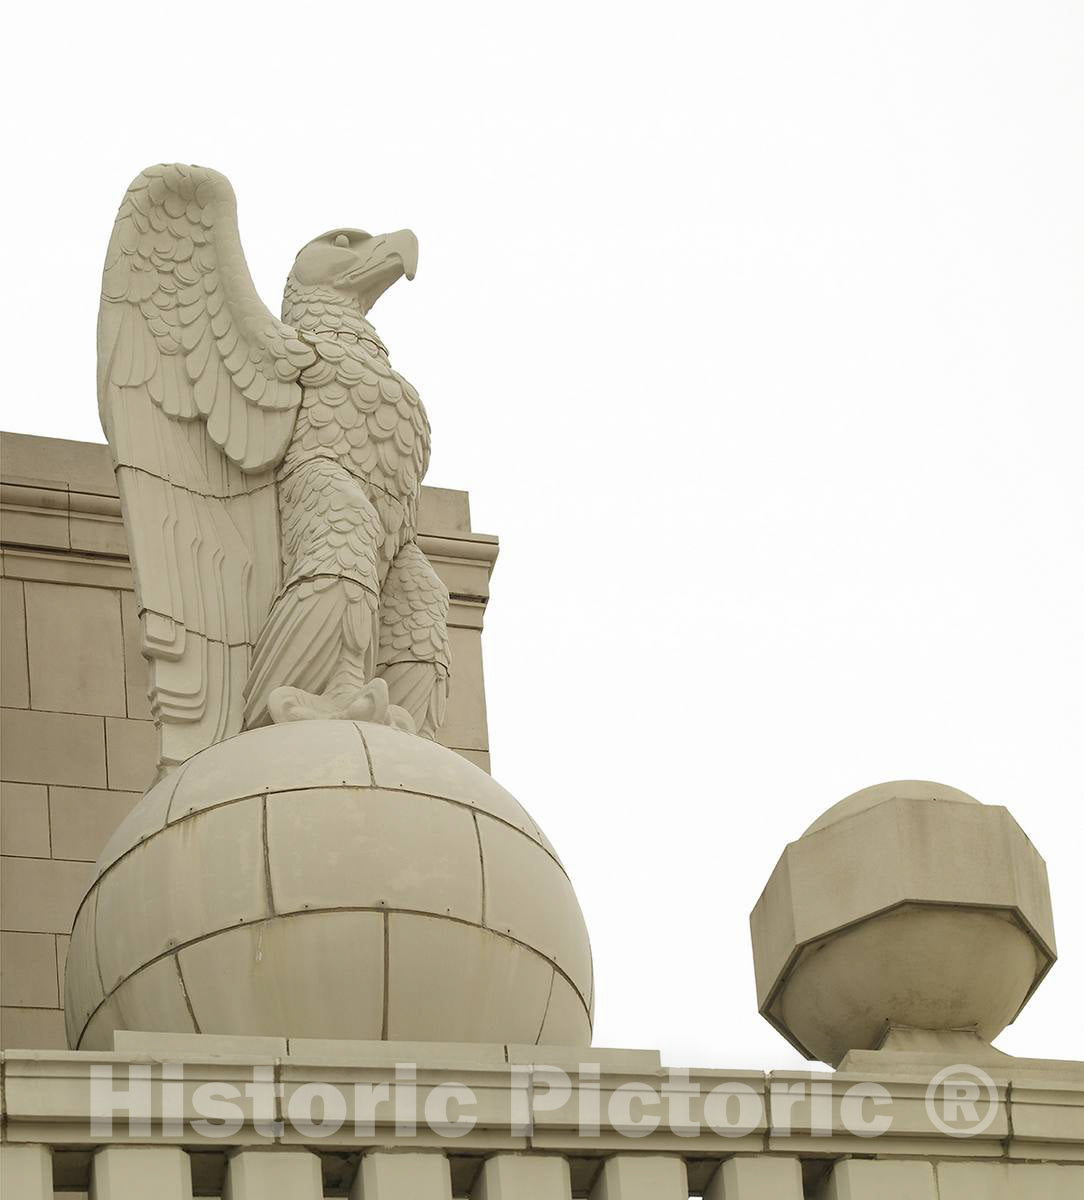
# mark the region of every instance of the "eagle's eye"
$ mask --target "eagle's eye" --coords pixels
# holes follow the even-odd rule
[[[334,244],[338,247],[349,247],[349,237],[345,234],[341,233],[335,237]]]

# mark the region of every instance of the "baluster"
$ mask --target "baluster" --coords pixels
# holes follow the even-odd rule
[[[825,1200],[936,1200],[938,1194],[932,1165],[927,1162],[879,1160],[842,1160],[835,1165],[825,1191]]]
[[[17,1197],[21,1200],[53,1200],[52,1154],[49,1147],[38,1145],[17,1145],[5,1144],[0,1147],[0,1195],[7,1197]]]
[[[173,1146],[143,1147],[112,1145],[95,1151],[92,1162],[91,1193],[95,1200],[144,1200],[151,1195],[157,1200],[192,1200],[191,1166],[188,1156],[181,1148]]]
[[[683,1160],[675,1156],[618,1154],[605,1161],[592,1189],[590,1200],[688,1200],[689,1192],[686,1168]]]
[[[797,1158],[756,1156],[732,1158],[723,1163],[713,1176],[704,1194],[704,1200],[803,1200],[802,1174],[800,1164]]]
[[[228,1161],[225,1185],[222,1200],[322,1200],[323,1192],[320,1159],[308,1150],[276,1148],[269,1151],[245,1150],[235,1153]]]
[[[471,1192],[471,1200],[571,1200],[571,1182],[568,1162],[560,1156],[499,1154],[486,1160]]]
[[[375,1151],[363,1155],[350,1195],[350,1200],[429,1200],[451,1200],[451,1183],[449,1163],[445,1155],[439,1152],[421,1153],[414,1152],[397,1154]]]

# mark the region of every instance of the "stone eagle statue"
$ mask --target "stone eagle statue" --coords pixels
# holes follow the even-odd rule
[[[243,256],[232,187],[211,169],[174,164],[149,167],[129,186],[116,219],[104,270],[98,333],[98,391],[101,420],[113,453],[142,623],[142,652],[149,659],[152,711],[160,730],[160,771],[244,729],[287,720],[337,718],[383,721],[434,738],[444,716],[449,683],[448,592],[416,543],[417,505],[430,454],[430,427],[418,394],[390,365],[387,350],[366,317],[374,302],[401,276],[414,277],[418,242],[409,230],[375,237],[356,229],[335,229],[300,250],[286,283],[281,322],[260,301]]]

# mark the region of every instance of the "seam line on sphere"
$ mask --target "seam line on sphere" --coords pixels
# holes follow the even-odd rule
[[[270,914],[276,915],[276,911],[273,892],[269,846],[268,819],[268,797],[265,793],[262,800],[261,811],[261,832],[264,870],[267,905]]]
[[[168,810],[166,823],[123,852],[104,869],[89,886],[86,895],[104,880],[108,874],[140,846],[169,829],[202,815],[214,812],[225,807],[263,796],[277,796],[298,792],[355,790],[359,791],[378,790],[394,795],[405,795],[440,801],[469,811],[473,814],[479,813],[525,837],[546,854],[572,885],[565,867],[548,848],[529,833],[504,818],[465,801],[410,789],[387,787],[377,784],[323,784],[317,785],[285,788],[280,792],[271,793],[261,790],[225,800],[217,804],[187,812],[173,820],[169,819]],[[179,770],[183,770],[193,760],[189,759]],[[168,809],[172,810],[176,788]]]
[[[104,983],[104,975],[102,970],[100,958],[98,922],[100,906],[99,902],[99,894],[95,890],[94,910],[91,922],[91,937],[96,975],[103,998],[103,1003],[108,993]],[[77,1042],[81,1041],[82,1035],[89,1021],[89,1017]]]
[[[170,819],[172,815],[172,810],[180,784],[195,756],[191,756],[176,768],[174,781],[166,806],[166,811],[163,829],[170,824]]]
[[[556,968],[551,974],[550,984],[541,1022],[539,1028],[534,1044],[538,1046],[548,1017],[549,1008],[552,1001],[553,991],[556,974]]]
[[[371,786],[376,787],[375,772],[372,757],[367,743],[360,725],[358,722],[354,722],[354,727],[362,743],[370,776]]]
[[[478,849],[481,875],[481,923],[483,927],[488,928],[487,921],[487,904],[485,863],[477,812],[473,812],[472,816]]]
[[[173,959],[181,989],[188,1012],[192,1020],[195,1032],[198,1034],[202,1032],[191,1001],[190,996],[183,975],[178,955],[174,954]]]
[[[392,914],[397,914],[427,918],[478,929],[484,928],[473,922],[450,915],[421,910],[380,906],[324,906],[290,911],[222,927],[173,945],[147,960],[117,982],[88,1016],[77,1040],[79,1044],[95,1015],[128,981],[170,955],[179,953],[190,947],[234,930],[251,928],[275,920],[337,912],[373,913],[384,914],[385,919]],[[579,987],[563,968],[539,948],[499,929],[485,928],[484,932],[519,946],[544,961],[565,979],[574,991],[590,1020],[590,1012],[585,998]]]

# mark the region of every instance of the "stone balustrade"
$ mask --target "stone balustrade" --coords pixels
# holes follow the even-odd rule
[[[986,1126],[967,1137],[941,1129],[924,1079],[822,1072],[667,1071],[653,1052],[457,1044],[353,1043],[182,1035],[118,1034],[115,1052],[9,1051],[3,1057],[2,1191],[5,1199],[38,1200],[81,1190],[100,1200],[180,1200],[199,1195],[232,1200],[309,1200],[340,1195],[359,1200],[570,1200],[676,1200],[699,1195],[711,1200],[1071,1200],[1084,1196],[1084,1081],[1076,1064],[1030,1065],[1015,1079],[997,1079]]]

